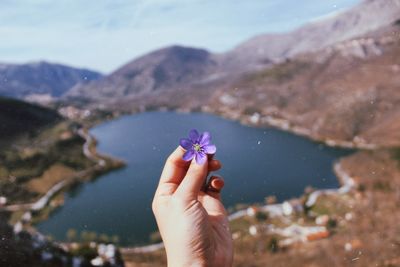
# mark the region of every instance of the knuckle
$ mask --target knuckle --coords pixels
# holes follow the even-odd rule
[[[193,161],[192,162],[190,166],[190,169],[191,173],[196,175],[200,175],[204,173],[205,173],[205,171],[204,167],[200,165]]]
[[[172,155],[168,156],[168,158],[166,159],[166,163],[175,164],[176,164],[177,160],[176,157],[175,157]]]
[[[167,158],[166,163],[166,164],[170,164],[170,165],[179,167],[183,165],[184,164],[180,158],[173,155],[171,155]]]

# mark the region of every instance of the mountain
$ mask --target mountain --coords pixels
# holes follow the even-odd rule
[[[52,97],[59,97],[67,91],[73,86],[78,83],[85,83],[91,80],[95,80],[101,77],[100,73],[84,69],[78,69],[58,64],[54,64],[46,62],[37,62],[39,63],[19,64],[0,64],[0,95],[10,97],[23,99],[32,95],[48,95]]]
[[[156,94],[145,94],[116,100],[108,108],[128,111],[137,111],[157,109],[161,108],[211,112],[252,125],[265,126],[272,125],[320,140],[339,145],[366,147],[385,147],[400,146],[400,91],[398,87],[400,83],[400,23],[396,21],[388,25],[360,36],[343,41],[314,52],[303,53],[281,62],[257,71],[253,71],[222,82],[195,88],[181,88],[162,91]]]
[[[178,46],[171,46],[145,55],[123,66],[104,78],[84,84],[78,84],[65,94],[65,98],[70,99],[74,98],[100,101],[106,101],[111,98],[118,99],[122,99],[128,96],[135,95],[158,92],[175,88],[188,87],[206,82],[205,78],[209,75],[216,66],[216,63],[209,52],[205,50]]]
[[[385,147],[400,146],[400,92],[399,88],[400,80],[400,24],[395,24],[356,38],[339,43],[317,52],[303,54],[264,70],[247,75],[237,82],[217,89],[209,104],[212,111],[231,118],[240,119],[247,123],[259,125],[273,125],[305,135],[321,141],[332,140],[346,141],[345,145],[353,145],[364,146],[370,143],[374,147]]]
[[[133,102],[137,106],[144,102],[155,101],[151,106],[164,105],[172,98],[172,102],[181,100],[175,98],[173,91],[177,91],[181,95],[186,95],[203,90],[205,94],[215,87],[222,83],[230,84],[238,79],[245,73],[260,70],[301,54],[318,51],[340,42],[354,38],[388,25],[394,21],[400,18],[400,0],[367,0],[347,11],[311,23],[291,32],[282,34],[267,34],[256,37],[240,45],[233,50],[223,54],[211,54],[205,50],[178,46],[169,47],[150,53],[130,62],[104,78],[84,84],[78,84],[64,95],[63,99],[67,101],[73,100],[77,103],[86,104],[115,109],[127,109]],[[173,103],[169,106],[179,106],[180,104]]]
[[[271,64],[271,62],[279,62],[287,58],[290,58],[301,53],[317,51],[339,42],[347,40],[367,33],[389,25],[400,18],[400,0],[365,0],[360,4],[350,9],[310,23],[298,29],[288,33],[274,34],[263,34],[255,37],[241,44],[233,50],[220,56],[220,59],[225,68],[234,70],[238,68],[260,69]]]
[[[6,98],[0,97],[0,139],[8,138],[9,137],[13,137],[20,134],[32,132],[49,125],[61,120],[61,118],[57,112],[49,109],[32,104],[13,99]]]

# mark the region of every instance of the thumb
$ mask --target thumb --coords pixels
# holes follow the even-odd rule
[[[191,164],[183,180],[176,191],[176,195],[179,196],[188,201],[197,200],[200,191],[204,185],[205,181],[208,171],[208,160],[200,164],[193,160],[192,160]]]

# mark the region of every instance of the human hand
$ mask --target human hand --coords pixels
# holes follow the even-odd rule
[[[212,176],[204,191],[204,185],[208,173],[219,169],[221,165],[218,160],[211,159],[200,165],[193,160],[189,162],[184,161],[182,157],[185,151],[182,147],[179,147],[167,158],[153,202],[152,207],[166,250],[169,267],[188,267],[192,266],[223,267],[232,266],[233,256],[232,240],[226,212],[221,201],[220,191],[225,183],[221,177]]]

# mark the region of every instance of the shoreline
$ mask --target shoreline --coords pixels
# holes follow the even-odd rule
[[[154,110],[146,110],[138,112],[133,111],[128,113],[119,114],[110,119],[105,120],[105,122],[120,118],[122,116],[130,116],[137,115],[148,112],[173,112],[187,114],[195,113],[210,114],[218,117],[236,122],[246,126],[258,128],[273,128],[302,137],[306,138],[314,142],[321,143],[329,147],[347,149],[370,150],[387,149],[393,146],[386,146],[368,142],[361,137],[355,136],[352,141],[336,139],[321,136],[312,133],[312,131],[306,128],[294,125],[290,120],[285,118],[274,116],[270,114],[261,114],[256,112],[251,115],[247,115],[242,113],[232,112],[229,110],[215,110],[207,106],[201,108],[201,111],[194,111],[191,109],[170,108],[162,106]]]
[[[285,120],[268,118],[261,120],[264,124],[260,124],[260,118],[255,122],[254,115],[250,116],[243,115],[239,118],[233,118],[224,114],[212,112],[212,114],[226,119],[233,120],[251,127],[271,127],[316,141],[332,147],[344,148],[363,149],[372,150],[376,149],[376,145],[360,146],[347,141],[334,141],[329,142],[313,138],[313,136],[308,135],[306,131],[302,131],[301,128],[291,127],[289,122]],[[341,185],[339,188],[317,190],[310,194],[307,200],[307,206],[311,206],[315,204],[319,196],[330,194],[341,194],[348,193],[354,186],[354,180],[346,173],[341,168],[340,163],[336,162],[333,166],[336,175]],[[76,133],[86,140],[82,148],[85,156],[97,164],[90,169],[105,168],[106,162],[103,157],[115,160],[111,157],[99,154],[96,150],[94,154],[90,149],[95,143],[95,138],[88,133],[88,129],[84,128],[80,128]],[[56,196],[60,192],[69,184],[64,180],[55,185],[41,198],[37,202],[29,204],[20,204],[23,205],[31,205],[31,211],[35,211],[40,210],[46,207],[52,197]],[[150,253],[164,248],[163,243],[157,243],[141,246],[132,246],[120,247],[122,253]],[[266,205],[259,207],[260,211],[268,212],[276,216],[282,216],[283,212],[283,206],[285,202],[276,204]],[[234,212],[228,216],[229,220],[234,220],[248,215],[248,208]],[[139,113],[125,114],[131,116]],[[170,112],[181,112],[178,110],[173,110]],[[112,119],[116,119],[121,116],[116,116]],[[303,195],[293,199],[301,198]],[[269,125],[264,125],[267,121]],[[39,201],[41,204],[37,204]]]
[[[352,141],[347,141],[336,139],[319,136],[319,135],[312,133],[312,131],[306,128],[301,127],[294,125],[290,120],[283,118],[278,117],[268,114],[267,115],[256,112],[251,115],[241,114],[235,114],[225,111],[207,110],[203,112],[214,114],[221,117],[232,120],[237,121],[245,125],[252,127],[270,127],[294,134],[295,135],[307,138],[312,141],[322,143],[327,146],[331,147],[349,149],[369,150],[373,150],[382,149],[387,147],[373,143],[368,143],[362,137],[355,136]]]
[[[11,212],[23,211],[23,214],[15,224],[29,224],[31,219],[27,220],[23,218],[32,218],[32,212],[39,212],[49,206],[50,200],[54,198],[66,188],[71,185],[77,182],[82,183],[88,180],[92,180],[105,173],[114,169],[123,167],[126,163],[121,160],[95,152],[90,151],[90,147],[95,146],[96,139],[88,133],[86,128],[82,127],[77,130],[76,134],[83,138],[85,141],[82,147],[82,152],[87,158],[95,163],[95,165],[81,171],[76,172],[71,176],[55,184],[43,195],[36,200],[30,203],[15,204],[3,206],[0,209]],[[28,225],[32,227],[38,232],[33,225]],[[108,160],[110,163],[106,164]]]
[[[313,191],[307,198],[305,206],[309,208],[315,205],[319,197],[326,195],[340,195],[349,193],[355,188],[356,184],[355,179],[349,175],[346,171],[344,171],[340,163],[341,162],[336,162],[333,167],[336,175],[341,185],[340,187],[331,189],[321,189]],[[159,250],[164,248],[163,242],[159,243],[141,246],[124,247],[120,247],[121,254],[126,254],[151,253]],[[267,212],[271,218],[278,217],[285,217],[285,205],[291,204],[286,200],[282,202],[274,204],[269,204],[257,207],[257,211]],[[254,216],[254,208],[251,204],[248,207],[234,212],[228,215],[228,220],[231,221],[247,216]],[[303,196],[291,199],[293,200],[297,200]],[[288,243],[285,245],[289,245]]]

